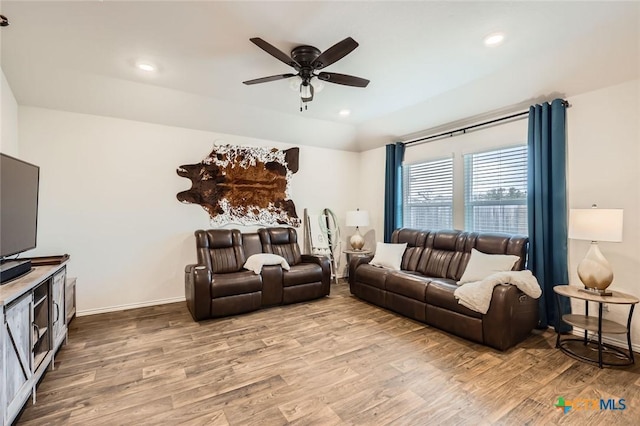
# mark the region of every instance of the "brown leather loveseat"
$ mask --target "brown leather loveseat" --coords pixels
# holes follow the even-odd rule
[[[298,246],[296,230],[289,228],[262,228],[256,233],[243,234],[237,229],[222,229],[200,230],[195,232],[197,251],[197,264],[187,265],[185,269],[185,291],[188,308],[195,321],[210,318],[228,316],[252,311],[265,307],[311,300],[329,295],[331,272],[329,258],[322,256],[302,255]],[[252,271],[243,269],[243,265],[252,254],[267,253],[276,254],[285,258],[290,267],[288,271],[283,269],[280,265],[264,265],[260,274],[256,274]]]
[[[504,254],[520,256],[512,270],[522,270],[525,264],[528,241],[527,237],[502,234],[479,233],[455,231],[434,231],[407,229],[394,230],[392,243],[408,243],[403,255],[400,272],[369,265],[372,255],[352,258],[349,268],[349,281],[351,293],[364,300],[449,332],[458,336],[502,350],[506,350],[526,338],[538,322],[538,301],[526,295],[515,286],[498,285],[494,288],[490,306],[486,315],[476,312],[458,303],[454,296],[454,292],[469,260],[471,248],[487,254]]]

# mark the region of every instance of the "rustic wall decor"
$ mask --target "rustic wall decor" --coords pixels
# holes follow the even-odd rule
[[[297,215],[294,203],[289,197],[289,188],[292,175],[298,171],[299,148],[291,148],[283,151],[273,148],[220,145],[214,147],[213,151],[199,163],[180,166],[177,170],[177,175],[191,179],[192,187],[188,190],[177,193],[177,197],[180,202],[199,204],[209,213],[212,226],[219,226],[230,223],[238,223],[244,225],[288,225],[298,227],[301,222]]]

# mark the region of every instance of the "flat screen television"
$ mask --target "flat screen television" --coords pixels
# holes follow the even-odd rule
[[[39,185],[39,167],[13,157],[0,153],[0,257],[3,261],[1,282],[14,278],[13,273],[24,273],[24,262],[17,262],[13,259],[8,260],[4,258],[36,247]],[[23,265],[20,270],[11,272],[17,265]],[[30,269],[30,262],[27,268]]]

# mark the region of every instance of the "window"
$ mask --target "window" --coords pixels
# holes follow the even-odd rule
[[[453,229],[453,158],[448,158],[403,166],[403,227],[423,229]]]
[[[456,155],[449,158],[403,165],[403,226],[418,229],[462,229],[479,232],[501,232],[528,235],[527,196],[527,148],[525,144],[506,148],[462,155]]]
[[[465,229],[470,231],[487,232],[504,232],[528,235],[527,208],[527,146],[517,146],[509,148],[464,155]]]

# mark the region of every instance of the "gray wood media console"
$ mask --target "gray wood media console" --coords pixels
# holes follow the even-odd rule
[[[65,307],[66,262],[60,264],[34,267],[30,272],[19,278],[0,286],[0,310],[2,317],[0,335],[0,414],[0,426],[11,425],[30,396],[36,401],[36,385],[48,368],[54,368],[54,355],[66,339],[67,331],[67,311]]]

